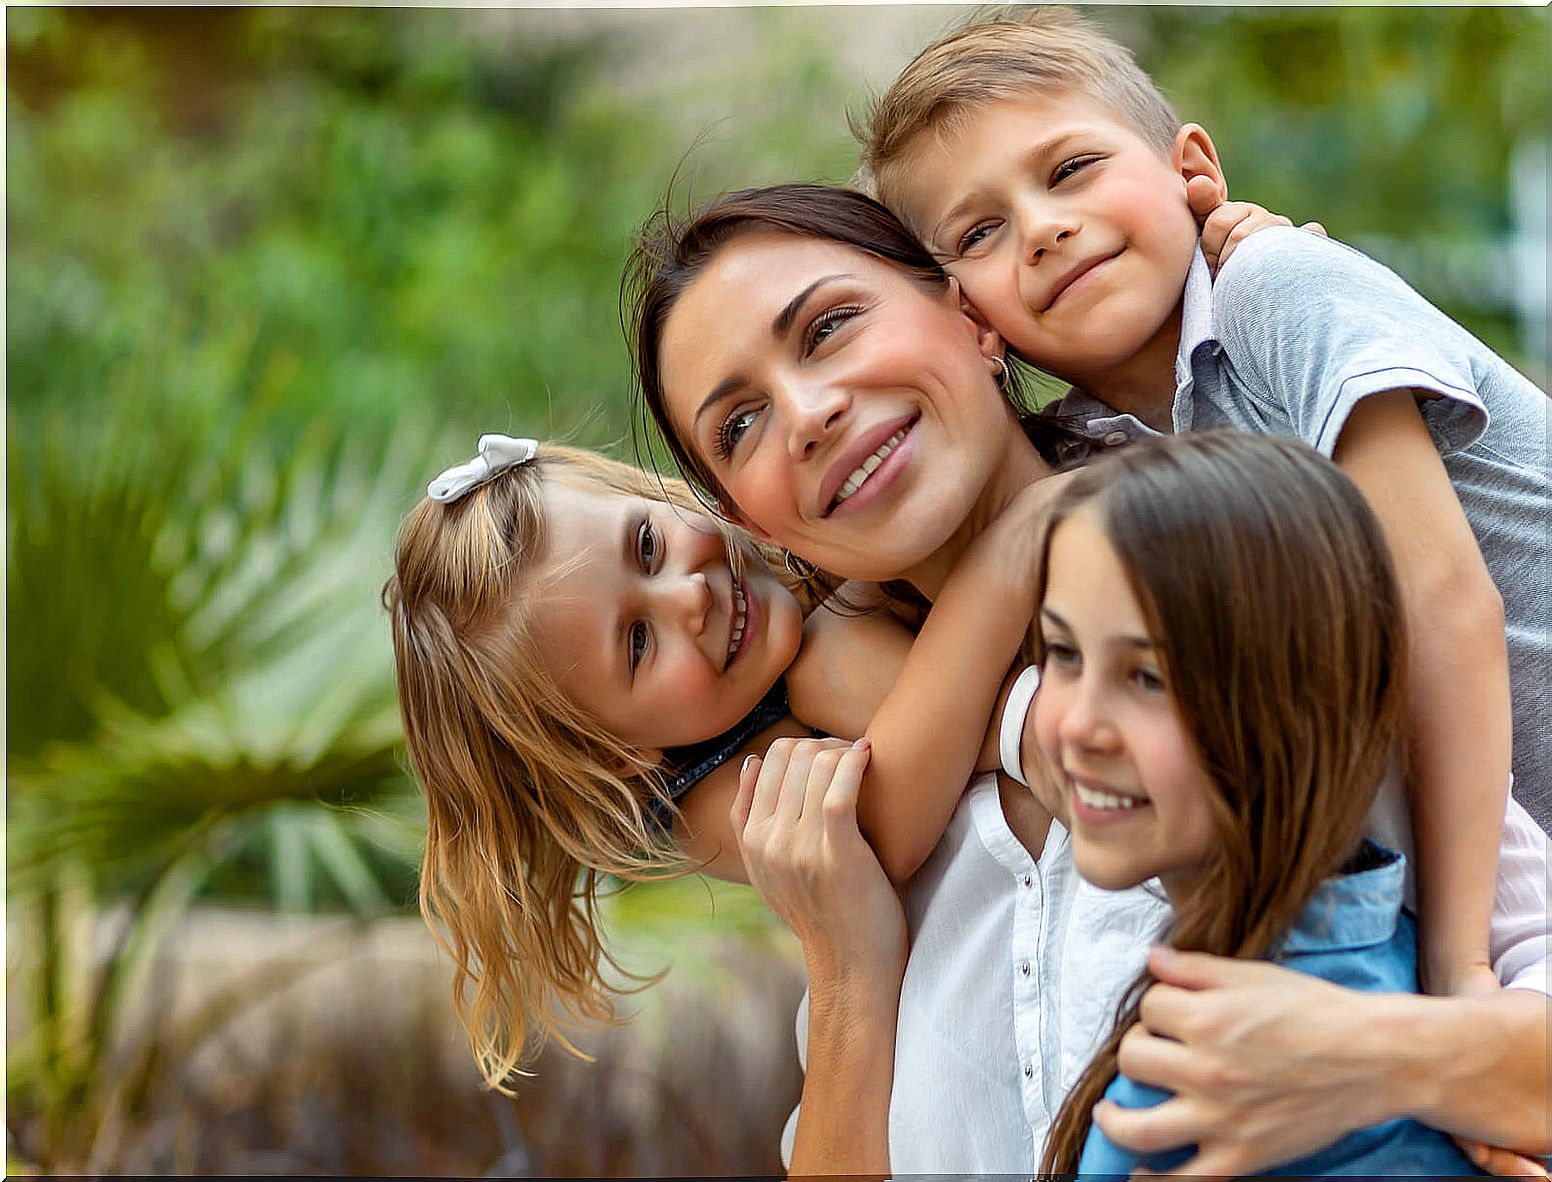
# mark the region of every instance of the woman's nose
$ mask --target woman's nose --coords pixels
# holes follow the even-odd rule
[[[795,381],[789,384],[783,395],[791,424],[790,449],[794,458],[803,458],[811,454],[825,438],[839,427],[850,404],[850,396],[845,388],[832,382]]]

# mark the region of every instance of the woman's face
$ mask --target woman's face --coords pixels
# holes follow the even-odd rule
[[[802,637],[802,617],[794,597],[749,548],[741,575],[734,576],[724,538],[707,517],[663,502],[551,480],[544,487],[548,551],[532,576],[534,633],[542,644],[541,660],[564,694],[617,737],[656,759],[663,749],[701,742],[722,733],[748,714],[793,661]]]
[[[726,510],[753,531],[844,577],[873,580],[905,577],[962,531],[1018,434],[994,380],[1000,340],[963,311],[955,284],[936,291],[875,256],[838,243],[763,230],[748,233],[725,245],[675,303],[662,332],[660,372],[670,430],[704,463],[731,501]]]

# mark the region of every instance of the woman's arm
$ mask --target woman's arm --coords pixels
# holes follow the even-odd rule
[[[886,1177],[889,1171],[887,1123],[899,992],[907,955],[907,934],[902,905],[857,827],[856,803],[869,752],[866,741],[782,740],[774,743],[766,757],[748,759],[729,818],[753,886],[801,942],[808,971],[810,996],[807,1068],[790,1173]]]
[[[1174,1173],[1220,1175],[1251,1173],[1314,1152],[1344,1133],[1406,1116],[1451,1133],[1535,1154],[1552,1150],[1548,1119],[1548,997],[1518,988],[1478,997],[1435,998],[1400,994],[1360,994],[1276,965],[1155,948],[1149,964],[1159,982],[1144,997],[1141,1022],[1122,1043],[1119,1066],[1129,1077],[1176,1093],[1155,1109],[1127,1111],[1101,1104],[1095,1119],[1108,1138],[1143,1154],[1195,1143],[1199,1153]]]

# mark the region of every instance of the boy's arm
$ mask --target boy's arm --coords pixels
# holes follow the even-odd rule
[[[1333,458],[1358,485],[1379,519],[1393,555],[1409,633],[1410,792],[1416,854],[1423,980],[1430,993],[1462,993],[1494,984],[1486,945],[1510,771],[1510,707],[1503,604],[1410,390],[1370,396],[1353,409],[1337,441]]]
[[[988,730],[1010,664],[1029,627],[1036,570],[1046,511],[1063,477],[1047,477],[1026,490],[979,535],[957,563],[904,660],[895,682],[866,729],[873,751],[858,807],[859,822],[892,882],[901,883],[918,869],[938,843],[988,738]]]

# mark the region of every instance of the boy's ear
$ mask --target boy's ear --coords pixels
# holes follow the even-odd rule
[[[957,278],[950,276],[948,280],[950,298],[958,304],[961,312],[971,323],[975,331],[977,344],[984,356],[1001,358],[1006,350],[1006,345],[998,332],[992,328],[978,308],[965,295]]]
[[[1200,217],[1228,199],[1227,186],[1215,147],[1209,134],[1199,124],[1187,123],[1178,130],[1171,154],[1171,163],[1193,194],[1193,209],[1199,199],[1204,205],[1209,194],[1214,198],[1209,209],[1196,211]]]

